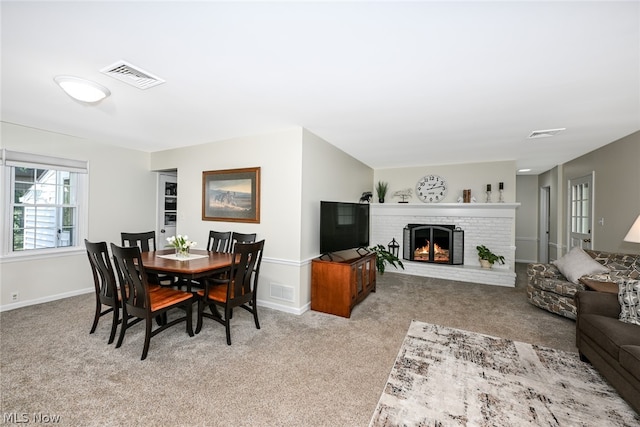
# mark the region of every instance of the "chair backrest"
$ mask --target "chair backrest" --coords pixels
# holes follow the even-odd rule
[[[119,247],[111,242],[111,250],[115,260],[116,268],[121,286],[121,292],[122,302],[128,314],[143,318],[149,315],[151,311],[149,293],[147,292],[148,286],[147,278],[140,254],[140,249],[138,246],[126,247]]]
[[[230,252],[231,244],[230,245],[231,236],[231,232],[219,232],[211,230],[209,233],[209,238],[207,248],[208,251],[213,252]]]
[[[131,247],[135,246],[139,247],[142,252],[155,251],[156,249],[156,242],[155,231],[151,231],[147,232],[133,233],[121,232],[122,247]]]
[[[235,247],[235,243],[253,243],[256,241],[257,233],[248,233],[248,234],[236,232],[234,231],[232,234],[230,247],[228,252],[233,252]]]
[[[101,242],[93,243],[85,239],[84,241],[94,280],[95,290],[100,297],[102,302],[107,304],[111,301],[113,306],[117,300],[117,284],[113,266],[110,259],[106,242]]]
[[[234,250],[234,255],[231,267],[231,276],[227,291],[227,301],[231,303],[235,301],[244,302],[251,300],[253,295],[256,291],[263,250],[265,240],[253,243],[236,243]]]

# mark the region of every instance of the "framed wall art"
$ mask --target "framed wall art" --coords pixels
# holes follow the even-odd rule
[[[260,167],[209,171],[203,171],[203,176],[202,220],[256,223],[260,223]]]

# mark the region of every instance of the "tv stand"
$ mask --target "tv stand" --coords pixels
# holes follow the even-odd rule
[[[323,312],[349,318],[353,307],[367,297],[370,292],[376,292],[376,272],[375,253],[369,253],[363,256],[355,250],[354,257],[340,261],[324,260],[320,257],[312,261],[311,300],[311,310]]]

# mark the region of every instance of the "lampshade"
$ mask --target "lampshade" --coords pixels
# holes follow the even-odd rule
[[[639,215],[634,222],[626,236],[625,235],[624,241],[632,242],[636,243],[640,243],[640,215]]]
[[[95,103],[105,98],[110,95],[109,89],[94,82],[76,77],[70,76],[56,76],[54,80],[67,94],[77,100],[88,103]]]

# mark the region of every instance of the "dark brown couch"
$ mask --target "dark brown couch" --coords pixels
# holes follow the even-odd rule
[[[582,360],[589,361],[601,374],[636,411],[640,414],[640,326],[623,322],[618,319],[621,310],[617,294],[588,291],[576,292],[575,299],[577,310],[576,343]]]

